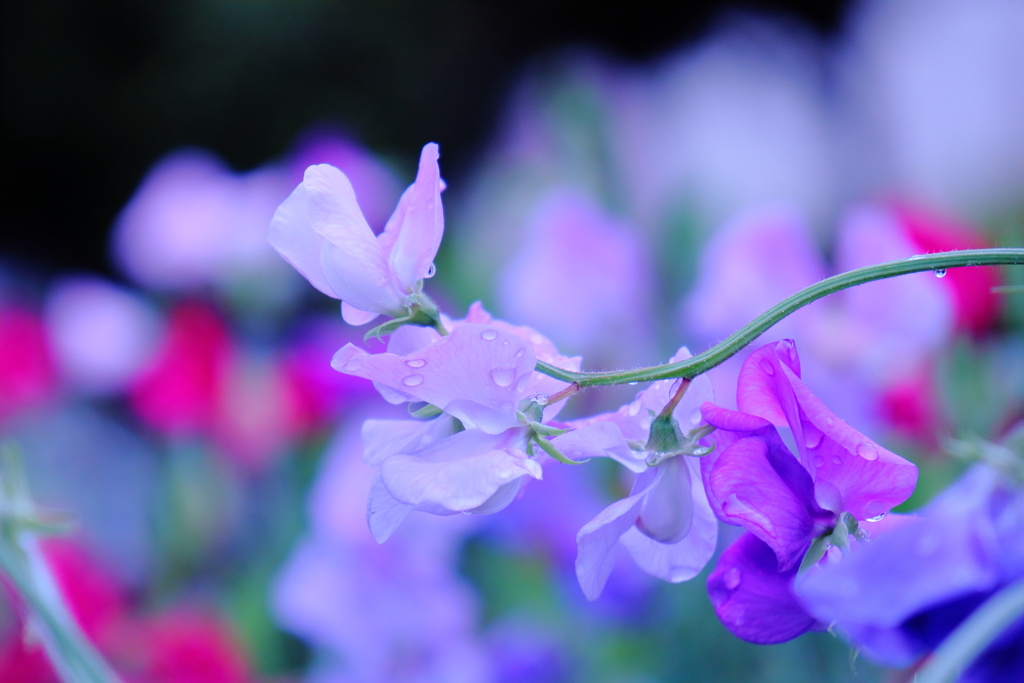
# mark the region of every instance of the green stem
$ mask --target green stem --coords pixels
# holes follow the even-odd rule
[[[996,593],[976,610],[947,637],[915,677],[916,683],[951,683],[958,679],[979,654],[1012,624],[1024,615],[1024,580],[1019,580]]]
[[[958,267],[986,265],[1024,265],[1024,248],[999,248],[954,251],[915,256],[910,258],[854,270],[828,278],[808,287],[771,308],[735,333],[707,351],[683,361],[634,370],[591,372],[577,372],[565,370],[544,362],[537,362],[536,370],[559,380],[577,383],[581,387],[642,382],[674,378],[693,378],[715,367],[737,353],[778,322],[803,307],[830,294],[872,281],[923,271],[941,271]]]

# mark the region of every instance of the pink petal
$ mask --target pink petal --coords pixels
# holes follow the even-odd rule
[[[422,149],[416,181],[405,191],[395,211],[381,236],[382,249],[390,247],[389,260],[391,271],[399,290],[408,294],[417,290],[417,283],[424,278],[431,276],[433,263],[442,237],[444,224],[441,194],[441,183],[438,165],[438,145],[430,142]]]

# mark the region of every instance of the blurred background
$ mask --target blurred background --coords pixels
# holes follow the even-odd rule
[[[899,681],[824,632],[768,648],[738,642],[715,620],[700,578],[662,586],[622,561],[600,601],[586,602],[573,577],[576,531],[629,485],[599,463],[581,472],[552,468],[512,506],[494,517],[412,518],[383,546],[370,538],[363,515],[371,473],[360,459],[361,420],[389,414],[368,384],[330,371],[331,354],[363,333],[342,325],[336,306],[290,269],[264,242],[268,220],[311,163],[333,163],[349,175],[371,227],[384,226],[425,142],[440,143],[447,233],[428,291],[456,318],[475,300],[512,323],[532,325],[591,370],[665,361],[681,343],[701,351],[792,292],[834,272],[929,251],[1024,243],[1024,7],[1011,0],[891,0],[807,2],[696,2],[670,12],[553,8],[544,3],[127,3],[5,2],[1,8],[5,190],[0,248],[0,433],[18,443],[37,499],[78,518],[77,533],[47,543],[47,554],[87,634],[131,681]],[[922,467],[914,508],[955,478],[964,466],[946,454],[945,437],[1000,441],[1024,420],[1024,301],[1021,268],[984,268],[877,283],[811,305],[764,337],[796,339],[807,384],[850,424]],[[0,680],[54,681],[39,652],[20,640],[22,609],[8,591],[0,593]],[[581,395],[571,407],[577,416],[616,408],[634,389]],[[738,358],[712,376],[721,404],[733,403]]]

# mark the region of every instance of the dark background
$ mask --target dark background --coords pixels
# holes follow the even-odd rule
[[[837,31],[849,3],[837,0],[817,2],[688,2],[667,13],[637,4],[551,8],[548,3],[314,2],[178,2],[93,3],[81,1],[7,0],[0,5],[2,38],[3,201],[1,259],[16,270],[44,276],[69,269],[96,270],[113,276],[105,255],[107,229],[150,166],[167,151],[187,145],[210,148],[237,170],[248,170],[285,153],[301,131],[316,123],[340,125],[372,150],[413,158],[426,139],[444,143],[446,179],[456,180],[492,133],[503,102],[524,68],[544,69],[544,61],[566,49],[592,49],[637,63],[696,40],[731,12],[752,11],[800,21],[827,37]]]

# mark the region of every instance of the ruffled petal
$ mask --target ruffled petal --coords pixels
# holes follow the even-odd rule
[[[786,570],[798,563],[818,530],[815,525],[830,516],[816,506],[813,495],[813,482],[808,474],[775,434],[773,439],[749,437],[738,440],[720,455],[708,478],[714,498],[721,503],[720,516],[726,522],[743,526],[775,551],[781,569]]]

